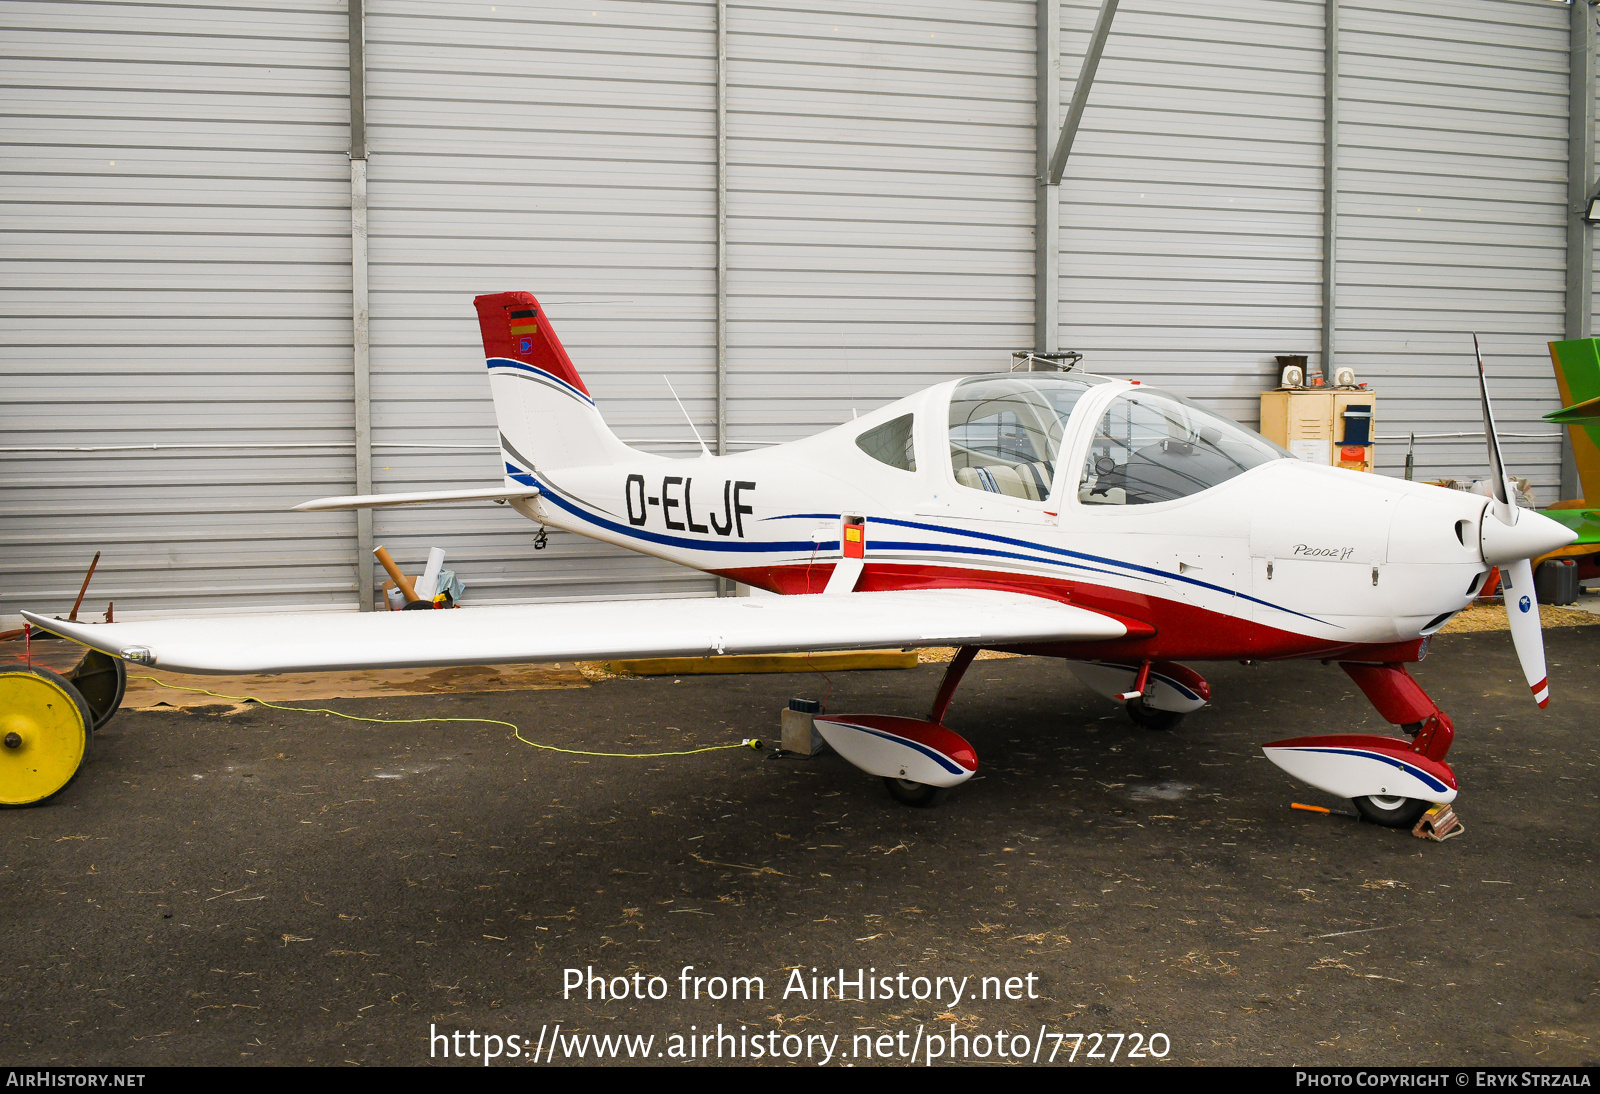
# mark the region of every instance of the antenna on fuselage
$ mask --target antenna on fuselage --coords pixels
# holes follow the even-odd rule
[[[676,393],[669,378],[664,374],[663,378],[680,410],[683,414],[696,440],[699,444],[704,455],[709,457],[713,455],[705,443]]]

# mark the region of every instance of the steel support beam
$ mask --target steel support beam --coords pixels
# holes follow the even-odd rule
[[[350,122],[350,159],[363,160],[367,159],[365,110],[366,80],[364,38],[364,0],[347,0]]]
[[[1060,251],[1059,186],[1049,180],[1050,159],[1060,123],[1060,0],[1037,0],[1036,27],[1036,235],[1034,350],[1041,353],[1053,353],[1059,351],[1059,259]]]
[[[716,151],[715,194],[715,441],[717,455],[726,454],[727,438],[727,409],[726,386],[727,356],[727,154],[726,129],[727,101],[726,0],[716,0],[715,67],[715,147]]]
[[[365,109],[366,79],[364,48],[364,0],[347,0],[348,13],[351,198],[351,251],[355,454],[354,461],[356,494],[372,494],[372,451],[369,353],[370,347],[368,278],[367,201],[367,151]],[[372,510],[356,510],[357,534],[356,567],[358,603],[361,611],[374,610],[374,550]]]
[[[1118,0],[1103,0],[1086,54],[1083,60],[1071,103],[1061,129],[1059,138],[1049,162],[1048,179],[1052,185],[1059,185],[1085,110],[1088,99],[1118,5]]]
[[[727,320],[728,273],[727,252],[727,0],[716,0],[715,9],[715,304],[715,451],[719,456],[727,453]],[[717,596],[732,596],[736,591],[735,582],[718,576],[716,582]]]
[[[1331,384],[1334,374],[1338,276],[1338,221],[1337,216],[1340,110],[1339,73],[1339,0],[1326,0],[1325,24],[1323,254],[1321,314],[1321,361],[1324,378]]]
[[[1572,0],[1570,15],[1569,56],[1569,117],[1566,299],[1564,335],[1568,340],[1593,336],[1592,312],[1594,227],[1585,218],[1595,187],[1595,13],[1592,0]],[[1562,498],[1577,498],[1581,492],[1568,431],[1562,430],[1560,484]]]

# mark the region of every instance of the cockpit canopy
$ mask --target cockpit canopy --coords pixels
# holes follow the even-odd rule
[[[1048,500],[1056,464],[1069,419],[1080,397],[1105,380],[1096,377],[1022,373],[1001,376],[979,377],[962,381],[953,391],[949,407],[949,446],[956,483],[966,487],[1036,501]]]
[[[1219,484],[1262,463],[1288,457],[1288,453],[1248,429],[1172,394],[1142,387],[1119,395],[1099,417],[1078,482],[1078,501],[1088,504],[1146,504],[1183,498]],[[963,487],[1038,502],[1048,500],[1072,416],[1081,398],[1107,379],[1086,375],[1024,373],[971,378],[956,385],[949,404],[948,437],[954,480]]]
[[[1286,451],[1252,431],[1180,397],[1153,389],[1142,388],[1120,395],[1106,410],[1096,427],[1079,482],[1079,502],[1091,504],[1148,504],[1184,498],[1221,483],[1261,464],[1291,456]]]

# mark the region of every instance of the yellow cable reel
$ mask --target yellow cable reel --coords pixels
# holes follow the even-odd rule
[[[82,696],[67,679],[46,668],[14,666],[0,670],[0,808],[40,804],[65,789],[76,778],[86,753],[94,717]]]

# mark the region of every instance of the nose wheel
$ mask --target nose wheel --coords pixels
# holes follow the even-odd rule
[[[1410,829],[1433,803],[1423,800],[1398,796],[1371,795],[1351,799],[1364,820],[1384,826]]]
[[[1184,713],[1160,709],[1149,704],[1142,696],[1126,701],[1126,710],[1131,720],[1137,725],[1145,729],[1155,731],[1168,731],[1176,728],[1184,718]]]
[[[62,792],[79,774],[96,718],[83,697],[67,679],[50,670],[36,667],[0,670],[0,808],[37,805]]]
[[[891,797],[902,804],[919,808],[930,808],[939,804],[949,795],[950,787],[938,787],[897,777],[885,777],[883,781]]]

